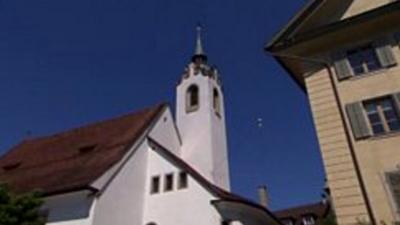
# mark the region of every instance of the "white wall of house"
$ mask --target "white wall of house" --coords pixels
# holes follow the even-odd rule
[[[188,183],[188,187],[184,189],[178,189],[177,186],[179,169],[165,159],[156,152],[152,150],[149,150],[149,160],[146,184],[145,201],[144,220],[141,225],[145,225],[151,222],[161,225],[191,224],[195,223],[197,225],[219,225],[221,220],[219,214],[210,203],[210,201],[215,198],[194,180],[189,176]],[[150,194],[151,178],[154,176],[160,176],[161,178],[160,192],[155,194]],[[164,192],[165,175],[170,173],[174,173],[174,182],[173,191]]]
[[[130,225],[134,224],[137,225],[142,224],[142,218],[143,212],[145,183],[146,177],[148,143],[145,141],[140,144],[132,156],[128,160],[122,168],[105,189],[103,193],[98,198],[94,214],[93,225]]]
[[[48,211],[48,220],[47,225],[92,225],[93,211],[95,207],[95,202],[96,200],[92,194],[88,191],[82,191],[48,197],[47,197],[44,204],[43,208]]]

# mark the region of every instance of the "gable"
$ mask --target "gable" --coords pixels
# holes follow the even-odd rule
[[[46,137],[25,141],[15,147],[0,159],[0,183],[7,183],[15,192],[24,192],[36,189],[43,190],[47,195],[63,192],[72,191],[89,188],[90,183],[99,177],[114,165],[120,161],[133,144],[157,117],[160,112],[164,109],[165,105],[161,104],[156,106],[141,110],[127,115],[74,129],[58,134]]]
[[[153,127],[148,136],[157,141],[171,151],[176,155],[180,155],[180,151],[181,145],[182,143],[180,134],[173,117],[170,109],[168,108],[160,115],[160,119],[157,122]]]

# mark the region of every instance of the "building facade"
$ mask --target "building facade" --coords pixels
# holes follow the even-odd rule
[[[308,95],[333,203],[339,225],[362,224],[393,224],[400,221],[400,158],[399,150],[400,142],[400,51],[399,47],[400,35],[400,2],[389,0],[345,0],[341,1],[315,0],[308,3],[265,47],[266,52],[274,57]]]

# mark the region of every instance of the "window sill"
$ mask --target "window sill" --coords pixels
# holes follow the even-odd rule
[[[364,73],[359,75],[355,75],[351,76],[348,80],[350,81],[354,81],[368,77],[380,74],[386,73],[386,71],[387,71],[392,67],[386,67],[388,68],[383,68],[370,72]]]
[[[377,140],[389,138],[393,137],[400,136],[400,131],[392,131],[390,132],[381,134],[373,136],[371,136],[368,140],[374,141]]]

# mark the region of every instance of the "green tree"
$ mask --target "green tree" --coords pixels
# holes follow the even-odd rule
[[[39,192],[33,192],[21,195],[17,195],[13,193],[4,185],[0,185],[0,225],[44,225],[46,220],[40,215],[39,211],[43,201]]]

